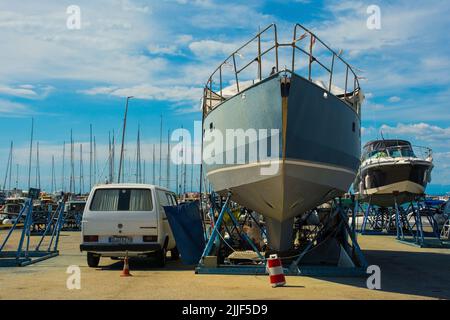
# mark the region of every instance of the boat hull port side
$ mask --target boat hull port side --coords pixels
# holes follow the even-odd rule
[[[255,84],[217,106],[204,117],[204,150],[208,148],[218,150],[213,144],[222,143],[227,146],[228,141],[223,142],[208,138],[217,130],[225,134],[227,129],[248,129],[277,130],[279,134],[268,138],[265,142],[260,136],[256,141],[246,138],[243,145],[236,144],[233,150],[235,157],[238,152],[245,150],[245,161],[241,163],[227,163],[225,154],[215,154],[211,157],[223,160],[223,164],[215,162],[204,154],[204,164],[208,178],[216,192],[226,196],[227,191],[232,191],[232,200],[265,216],[269,238],[269,246],[276,250],[288,250],[292,244],[292,227],[294,217],[346,192],[354,179],[359,166],[360,150],[360,118],[357,110],[341,99],[315,83],[289,71],[281,71],[262,81]],[[257,159],[253,159],[249,153],[255,148],[260,149],[262,142],[270,146],[266,159],[259,151]],[[270,167],[278,169],[267,174],[262,169]],[[279,149],[271,148],[274,140],[278,143]],[[230,150],[223,149],[229,154]]]

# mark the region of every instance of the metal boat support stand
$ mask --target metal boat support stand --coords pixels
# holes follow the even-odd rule
[[[364,212],[361,228],[357,227],[356,231],[364,235],[384,235],[388,234],[395,235],[396,233],[395,214],[393,214],[391,208],[382,208],[372,205],[370,197],[368,202],[364,208],[360,202],[357,199],[355,208],[356,212]]]
[[[363,221],[360,229],[356,230],[364,235],[395,235],[400,239],[404,239],[404,231],[406,231],[413,236],[412,228],[408,218],[409,207],[406,209],[402,206],[397,205],[397,195],[393,194],[394,202],[394,207],[380,207],[372,205],[370,197],[368,202],[365,207],[365,208],[358,203],[355,210],[364,212]]]
[[[383,208],[371,205],[370,198],[364,209],[359,203],[355,207],[355,211],[364,212],[363,222],[358,232],[364,235],[395,235],[397,240],[402,243],[413,245],[419,247],[450,247],[449,243],[441,239],[439,227],[433,216],[433,214],[423,197],[419,197],[412,201],[406,204],[398,205],[397,200],[398,193],[393,193],[394,207],[387,207]],[[424,230],[423,221],[424,217],[431,228],[431,231]]]
[[[334,209],[332,208],[331,213],[321,229],[317,232],[315,236],[302,251],[289,267],[287,274],[292,275],[319,276],[362,276],[366,275],[366,269],[368,264],[357,242],[355,225],[356,215],[356,204],[354,201],[352,206],[344,208],[340,198],[334,201],[333,200]],[[342,244],[342,250],[344,250],[348,253],[351,252],[350,257],[355,267],[325,266],[320,266],[302,265],[301,262],[304,257],[316,247],[320,245],[320,243],[316,241],[322,237],[324,232],[327,228],[330,222],[336,218],[339,220],[337,230],[343,227],[347,236],[342,239],[346,242]],[[352,222],[349,226],[348,219],[350,211],[352,216]]]
[[[397,240],[402,243],[424,248],[424,247],[431,248],[450,248],[450,242],[443,239],[441,239],[439,228],[432,211],[424,199],[419,198],[409,204],[406,210],[406,219],[410,228],[412,236],[406,238],[401,230],[398,230],[397,235]],[[430,231],[425,231],[423,225],[423,220],[424,216],[432,230]],[[412,224],[409,223],[410,220],[414,220]]]
[[[303,276],[366,276],[367,263],[361,250],[357,242],[354,223],[348,225],[348,215],[350,210],[355,222],[355,212],[354,207],[344,209],[339,198],[335,203],[335,207],[324,224],[305,248],[304,247],[297,257],[291,264],[289,268],[284,268],[284,275]],[[219,235],[222,226],[226,228],[224,221],[225,214],[229,215],[234,227],[239,228],[238,222],[230,211],[230,199],[231,195],[229,192],[226,199],[220,210],[218,217],[198,265],[196,268],[196,274],[223,274],[246,275],[267,275],[266,260],[253,243],[244,232],[242,233],[244,238],[250,245],[257,254],[260,259],[259,264],[249,265],[242,265],[224,264],[210,265],[210,263],[205,263],[212,251],[214,246],[218,247]],[[340,222],[338,228],[342,228],[350,241],[342,245],[346,250],[353,261],[355,267],[345,267],[302,264],[302,259],[317,246],[317,241],[323,234],[329,224],[336,217]]]
[[[33,223],[33,210],[32,199],[27,199],[24,206],[18,215],[16,220],[6,236],[0,247],[0,267],[24,266],[57,256],[59,253],[58,249],[59,237],[61,229],[64,211],[64,202],[60,201],[56,210],[51,215],[49,222],[46,226],[35,248],[30,250],[30,240]],[[17,249],[13,251],[8,251],[4,250],[10,240],[11,236],[18,228],[19,222],[23,217],[24,220],[23,227],[18,244]],[[45,249],[41,250],[45,240],[47,244]]]
[[[222,205],[219,211],[220,212],[217,219],[214,223],[214,228],[208,240],[195,272],[198,274],[266,274],[265,265],[265,258],[259,251],[256,246],[246,233],[241,230],[238,222],[229,207],[230,204],[231,192],[228,192],[225,202]],[[220,244],[220,234],[222,226],[223,228],[228,229],[224,221],[226,213],[232,222],[232,227],[239,231],[239,236],[243,238],[244,241],[248,243],[262,262],[261,265],[249,266],[223,265],[219,265],[212,267],[205,264],[205,259],[210,256],[214,247],[218,248]],[[212,203],[211,218],[214,219],[215,200],[213,196]]]

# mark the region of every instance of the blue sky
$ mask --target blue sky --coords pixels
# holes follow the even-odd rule
[[[411,140],[414,144],[428,146],[434,149],[435,168],[430,192],[441,193],[450,191],[450,65],[449,28],[450,3],[446,1],[313,1],[304,0],[246,1],[191,0],[165,1],[112,0],[106,1],[0,1],[0,36],[2,40],[0,79],[0,181],[2,185],[11,139],[15,143],[14,164],[19,163],[19,187],[26,187],[28,149],[31,119],[35,120],[35,140],[41,142],[41,184],[48,189],[50,184],[51,155],[55,156],[57,176],[59,182],[63,141],[68,141],[71,128],[77,145],[83,142],[85,166],[88,158],[89,123],[93,125],[99,152],[99,170],[104,169],[109,131],[120,132],[125,95],[137,96],[130,103],[127,137],[127,158],[132,159],[138,123],[142,127],[143,157],[149,162],[151,158],[151,144],[159,142],[159,116],[163,113],[165,140],[168,129],[182,127],[192,128],[194,120],[201,120],[199,109],[202,87],[213,70],[225,57],[262,27],[276,22],[284,41],[290,40],[293,24],[299,22],[315,32],[335,50],[344,49],[343,57],[360,70],[361,85],[367,97],[363,109],[363,142],[378,137],[381,130],[385,137],[396,137]],[[367,6],[377,4],[381,10],[381,30],[369,30],[366,26]],[[74,4],[81,8],[81,30],[68,30],[66,7]],[[87,165],[84,170],[87,181]]]

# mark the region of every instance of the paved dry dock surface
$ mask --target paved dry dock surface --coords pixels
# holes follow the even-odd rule
[[[166,269],[158,269],[147,262],[131,261],[132,278],[120,278],[122,263],[105,258],[101,260],[100,268],[92,269],[87,267],[85,254],[80,253],[78,249],[80,235],[75,232],[63,232],[60,239],[60,256],[26,267],[0,268],[0,299],[234,299],[423,299],[450,298],[450,249],[422,249],[399,243],[392,237],[384,236],[359,236],[360,243],[370,264],[380,265],[382,272],[382,291],[366,289],[364,278],[329,278],[287,277],[288,286],[280,288],[270,288],[268,276],[241,276],[195,275],[192,267],[183,266],[178,262],[169,262]],[[67,290],[66,285],[67,275],[66,268],[70,265],[79,265],[81,269],[81,290]],[[0,241],[4,236],[6,231],[0,231]]]

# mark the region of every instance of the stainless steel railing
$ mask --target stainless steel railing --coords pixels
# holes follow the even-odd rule
[[[286,48],[292,48],[292,55],[290,63],[291,69],[285,67],[286,71],[295,72],[299,70],[297,66],[299,61],[302,61],[296,53],[300,53],[306,57],[307,67],[308,72],[306,77],[309,81],[313,81],[312,76],[313,69],[316,65],[326,72],[328,82],[327,89],[330,93],[333,88],[333,83],[336,79],[335,70],[337,63],[342,63],[345,69],[345,77],[340,75],[344,81],[344,85],[343,94],[336,95],[350,105],[357,108],[359,114],[357,103],[353,98],[360,90],[358,77],[349,64],[341,58],[341,56],[333,50],[308,29],[299,24],[295,25],[293,33],[293,40],[289,43],[279,43],[278,38],[277,25],[271,24],[261,31],[226,58],[213,72],[208,79],[204,89],[203,102],[203,111],[204,115],[229,98],[225,96],[223,91],[225,82],[224,77],[224,70],[231,67],[232,71],[232,75],[228,82],[235,87],[234,93],[237,94],[246,88],[242,87],[241,74],[255,64],[257,64],[257,80],[260,81],[268,77],[263,77],[263,58],[270,53],[274,52],[274,69],[275,73],[279,73],[279,50]],[[236,56],[242,57],[240,52],[249,47],[256,41],[257,46],[255,55],[241,67],[238,66]],[[262,38],[268,34],[272,34],[273,38],[270,42],[270,47],[262,49]],[[321,51],[331,54],[331,62],[328,66],[319,56]],[[301,43],[306,43],[309,48],[305,50],[301,47]],[[314,49],[315,43],[323,47],[315,50]],[[302,34],[298,36],[300,30]],[[309,45],[305,42],[309,40]]]

